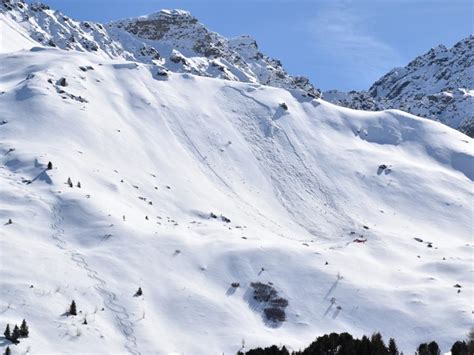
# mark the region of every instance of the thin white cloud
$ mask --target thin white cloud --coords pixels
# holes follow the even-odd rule
[[[333,4],[321,9],[320,13],[309,22],[308,28],[314,41],[315,50],[319,51],[323,51],[325,55],[334,58],[334,62],[344,66],[339,69],[347,72],[347,75],[351,77],[357,75],[372,81],[393,67],[394,63],[399,63],[401,58],[400,54],[392,47],[379,38],[369,30],[368,21],[370,20],[369,15],[358,12],[351,8],[347,5],[339,3],[340,4]]]

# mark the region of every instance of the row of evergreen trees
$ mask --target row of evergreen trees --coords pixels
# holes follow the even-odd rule
[[[29,328],[25,319],[24,318],[19,328],[15,323],[12,331],[10,328],[10,324],[7,324],[4,333],[4,337],[8,340],[17,345],[20,341],[18,340],[22,338],[27,338],[29,335]],[[73,316],[77,316],[77,311],[75,301],[73,300],[70,305],[67,314]],[[6,355],[10,355],[12,350],[7,346],[4,353]],[[84,324],[87,324],[86,320],[84,320]]]
[[[285,346],[280,348],[275,345],[269,347],[252,349],[246,352],[239,351],[237,355],[337,355],[404,355],[398,349],[395,339],[390,338],[388,345],[385,344],[380,333],[375,333],[370,338],[364,335],[361,339],[357,339],[348,333],[330,333],[319,337],[305,349],[290,353]],[[468,341],[458,341],[452,345],[451,352],[452,355],[474,355],[474,333],[470,332]],[[441,351],[437,343],[434,340],[430,343],[424,343],[419,345],[416,352],[417,355],[440,355]]]
[[[24,318],[19,328],[15,323],[13,330],[10,329],[10,325],[8,323],[4,332],[4,334],[5,338],[15,344],[18,344],[20,338],[27,338],[29,335],[29,328],[27,324],[25,319]]]

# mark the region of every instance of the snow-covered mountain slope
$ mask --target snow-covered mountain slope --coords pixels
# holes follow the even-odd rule
[[[441,45],[416,58],[405,67],[401,68],[395,68],[374,83],[367,92],[352,91],[348,93],[332,90],[324,93],[324,99],[342,106],[366,110],[378,110],[390,108],[396,108],[420,116],[437,120],[451,127],[458,129],[472,137],[474,136],[474,36],[470,35],[450,48]]]
[[[42,4],[29,4],[21,0],[3,0],[0,4],[0,22],[3,38],[2,50],[42,45],[64,49],[90,52],[104,58],[122,59],[154,65],[161,72],[169,71],[243,82],[256,83],[287,89],[302,89],[315,98],[320,96],[320,92],[305,77],[288,75],[280,62],[261,53],[255,40],[248,36],[229,39],[209,30],[188,12],[180,10],[165,10],[149,15],[117,21],[109,24],[76,21]],[[423,117],[437,120],[470,136],[474,136],[474,98],[474,63],[474,37],[470,35],[450,49],[440,46],[417,58],[405,67],[394,69],[374,83],[368,91],[352,91],[347,93],[332,89],[324,93],[325,100],[350,108],[375,111],[396,108]],[[8,33],[14,27],[20,24],[23,35],[20,43],[12,42]]]
[[[473,287],[472,260],[473,140],[442,124],[395,110],[380,112],[353,111],[308,96],[306,92],[177,73],[163,74],[156,65],[126,61],[92,53],[34,46],[28,49],[0,54],[0,99],[0,327],[28,320],[31,335],[12,350],[33,353],[229,354],[245,347],[283,343],[295,349],[308,344],[315,336],[331,331],[348,331],[358,336],[380,330],[385,338],[394,337],[407,354],[419,343],[436,339],[445,350],[465,333],[473,322],[472,309]],[[24,40],[24,26],[8,33],[12,47]],[[74,298],[80,315],[68,317],[65,312]],[[255,288],[264,293],[266,301],[255,301]],[[140,286],[144,296],[132,296]],[[50,160],[54,169],[45,169]],[[2,339],[1,349],[9,343]]]
[[[280,62],[261,53],[255,40],[248,36],[228,39],[209,30],[188,12],[180,10],[163,10],[155,14],[119,21],[106,25],[85,21],[75,21],[43,4],[29,4],[19,0],[2,0],[0,7],[0,16],[2,28],[8,26],[9,21],[19,23],[26,36],[43,45],[68,50],[88,51],[103,57],[118,58],[156,65],[175,72],[186,72],[201,76],[221,78],[229,80],[256,83],[289,89],[300,88],[317,97],[321,94],[312,86],[307,78],[290,76],[283,68]]]

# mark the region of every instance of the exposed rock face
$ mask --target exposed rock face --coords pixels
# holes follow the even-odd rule
[[[171,70],[181,72],[190,72],[197,75],[223,78],[229,80],[259,83],[272,86],[290,89],[302,89],[318,97],[320,92],[312,86],[307,78],[290,76],[283,68],[280,62],[261,53],[255,40],[249,36],[245,36],[229,39],[209,30],[187,11],[179,10],[163,10],[153,14],[114,22],[108,25],[115,39],[120,41],[120,30],[130,34],[137,40],[145,41],[151,46],[158,49],[164,60],[164,64],[172,62],[169,66]]]
[[[174,34],[176,35],[175,39],[179,39],[181,34],[185,33],[187,29],[196,29],[201,32],[205,30],[204,26],[200,25],[197,20],[189,12],[180,10],[163,10],[161,12],[147,16],[139,17],[133,20],[126,20],[116,22],[117,27],[124,27],[125,30],[138,36],[139,37],[152,40],[159,40],[165,37],[172,38]],[[178,30],[173,33],[173,29]]]
[[[344,106],[356,109],[377,110],[392,108],[403,110],[422,117],[438,120],[473,137],[474,115],[474,36],[470,35],[449,49],[442,45],[432,49],[425,54],[416,58],[405,67],[393,69],[374,83],[367,92],[363,91],[359,92],[353,91],[346,93],[335,90],[324,92],[324,98],[329,101]]]
[[[324,92],[323,97],[325,100],[339,105],[341,106],[348,107],[359,110],[376,111],[385,109],[385,107],[368,93],[369,92],[363,91],[356,91],[344,92],[336,90],[331,90]]]
[[[288,89],[302,89],[312,96],[319,97],[320,93],[305,77],[293,77],[286,72],[279,61],[262,54],[258,49],[256,41],[249,36],[245,36],[229,39],[209,30],[187,11],[179,10],[165,10],[145,16],[118,21],[105,25],[97,23],[75,21],[43,4],[30,4],[17,0],[2,0],[0,11],[22,25],[31,38],[43,45],[62,49],[94,52],[105,57],[121,57],[128,60],[155,65],[174,72],[188,72],[196,75],[221,78],[227,80],[258,83]]]

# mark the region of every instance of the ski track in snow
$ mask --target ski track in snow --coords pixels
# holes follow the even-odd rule
[[[63,238],[65,231],[61,226],[64,219],[62,215],[60,206],[56,203],[41,196],[31,191],[18,180],[8,176],[7,179],[12,181],[18,187],[19,187],[28,194],[24,196],[34,197],[51,207],[50,210],[53,221],[50,226],[53,232],[51,236],[58,248],[62,250],[81,268],[86,271],[89,278],[97,283],[93,286],[99,293],[103,300],[104,306],[113,312],[118,325],[126,341],[124,346],[129,353],[133,355],[142,355],[138,349],[136,336],[134,334],[134,327],[126,308],[118,303],[118,298],[115,293],[107,289],[107,282],[99,276],[98,272],[91,268],[83,255],[76,250],[68,248],[67,243]],[[5,308],[0,311],[0,314],[5,313],[12,308],[12,302],[9,302]],[[26,305],[26,301],[22,297],[22,302],[18,304],[21,307]]]
[[[113,312],[118,325],[126,341],[124,346],[131,355],[140,355],[137,345],[137,340],[134,334],[133,322],[131,320],[126,308],[118,303],[118,298],[115,293],[107,289],[107,282],[93,269],[88,264],[84,256],[77,251],[67,247],[67,242],[62,238],[65,232],[61,225],[64,219],[61,213],[61,209],[58,205],[43,198],[35,194],[32,194],[42,201],[51,206],[51,212],[53,219],[51,226],[53,233],[51,236],[56,242],[56,246],[65,251],[78,266],[87,272],[87,276],[91,279],[96,282],[94,287],[102,297],[105,307]]]

